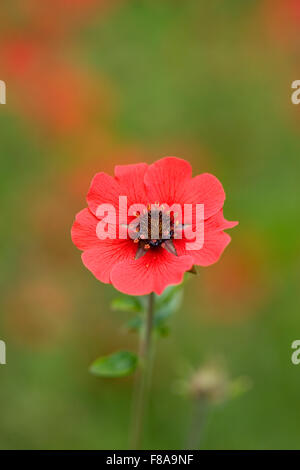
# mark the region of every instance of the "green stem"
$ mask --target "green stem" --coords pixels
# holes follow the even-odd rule
[[[197,399],[193,404],[193,414],[191,418],[191,423],[187,442],[186,449],[192,450],[199,449],[200,447],[203,432],[205,425],[206,417],[208,410],[208,404],[205,400],[201,399]]]
[[[154,312],[154,292],[148,295],[148,307],[145,322],[144,329],[141,335],[140,346],[140,352],[141,368],[136,375],[133,402],[132,422],[131,443],[131,449],[138,450],[141,445],[144,419],[145,415],[145,410],[147,402],[147,397],[150,383],[152,364],[152,335]]]

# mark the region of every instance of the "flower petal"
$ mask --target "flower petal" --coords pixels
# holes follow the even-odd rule
[[[190,220],[189,215],[187,218],[187,223],[183,225],[184,229],[180,228],[180,230],[176,229],[176,234],[179,233],[183,239],[187,238],[192,241],[196,238],[196,234],[198,230],[198,236],[200,230],[204,229],[205,237],[208,232],[212,232],[223,231],[235,227],[240,222],[236,221],[229,221],[225,219],[223,213],[223,208],[218,213],[203,221],[199,221],[199,226],[197,227],[196,221],[194,216],[194,220]]]
[[[206,219],[210,217],[215,214],[223,207],[225,199],[225,193],[222,185],[218,179],[213,175],[208,173],[204,173],[197,176],[185,185],[184,203],[197,204],[204,204],[204,218]]]
[[[205,232],[204,241],[203,247],[199,250],[187,250],[186,245],[187,241],[185,239],[179,240],[174,240],[174,241],[178,255],[188,255],[193,258],[194,264],[202,266],[208,266],[218,261],[221,255],[226,247],[231,241],[231,237],[226,233],[222,231],[216,231],[214,232]]]
[[[73,225],[71,231],[71,237],[73,242],[80,250],[84,250],[96,245],[100,242],[96,234],[96,228],[99,221],[91,212],[87,207],[77,214]]]
[[[105,283],[110,283],[110,274],[112,269],[115,264],[124,261],[127,263],[135,257],[136,247],[131,240],[115,240],[107,239],[105,240],[100,240],[98,245],[87,250],[82,253],[82,259],[83,263],[94,275],[97,279]]]
[[[119,204],[119,196],[122,195],[122,190],[118,182],[112,177],[104,172],[100,172],[95,175],[91,183],[90,188],[87,195],[88,206],[95,216],[98,208],[100,204],[110,204],[117,208]]]
[[[132,204],[138,203],[147,205],[147,201],[148,203],[144,181],[144,175],[147,170],[148,166],[146,163],[139,163],[141,164],[119,165],[115,166],[115,178],[119,183],[122,189],[122,195],[126,195],[128,199],[128,207]]]
[[[205,231],[219,231],[229,229],[235,227],[240,222],[236,221],[229,221],[225,219],[223,213],[223,209],[220,210],[220,211],[211,217],[204,221],[205,229]]]
[[[111,272],[111,281],[115,288],[126,294],[133,295],[145,295],[154,292],[160,295],[167,286],[173,284],[177,284],[182,281],[184,273],[192,267],[193,263],[193,256],[185,256],[177,257],[162,249],[159,249],[154,252],[149,252],[140,259],[118,264],[114,266]]]
[[[180,204],[185,188],[185,184],[191,179],[192,171],[191,165],[185,160],[174,157],[165,157],[149,166],[147,171],[145,174],[145,183],[149,198],[150,203],[158,202],[161,204],[166,204],[171,205],[174,203]]]

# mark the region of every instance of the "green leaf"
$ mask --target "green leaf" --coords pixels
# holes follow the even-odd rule
[[[174,285],[167,287],[161,296],[155,296],[155,303],[154,326],[154,330],[162,336],[167,336],[169,332],[169,328],[166,324],[167,319],[174,313],[178,310],[182,303],[183,293],[183,283],[179,285]],[[145,318],[144,315],[139,315],[131,319],[127,322],[127,326],[129,330],[134,331],[139,331],[143,327]],[[147,297],[142,297],[137,298],[144,307],[140,313],[144,314],[147,308]]]
[[[131,319],[127,322],[127,328],[132,331],[136,331],[140,330],[140,329],[143,325],[143,317],[141,316],[137,316]]]
[[[156,303],[155,303],[158,307],[167,303],[171,300],[173,296],[176,292],[181,291],[182,287],[183,287],[183,283],[176,285],[171,285],[166,288],[160,296],[156,295]]]
[[[95,360],[90,366],[89,371],[93,374],[100,377],[113,378],[122,377],[126,376],[130,374],[136,369],[138,362],[138,357],[134,353],[127,351],[120,351],[110,355],[101,357]]]
[[[161,321],[167,318],[174,313],[179,309],[182,303],[183,296],[183,292],[182,285],[177,286],[169,286],[164,292],[161,296],[157,297],[156,304],[156,316],[158,321]]]
[[[121,297],[116,298],[111,302],[111,306],[112,310],[117,311],[136,312],[134,313],[142,312],[144,307],[142,302],[138,297],[130,296],[123,296]]]
[[[157,325],[155,328],[155,329],[160,336],[165,337],[169,335],[170,330],[168,326],[164,324],[160,324],[162,325]]]

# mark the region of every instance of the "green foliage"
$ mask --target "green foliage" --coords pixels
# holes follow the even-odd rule
[[[136,368],[138,364],[138,360],[137,355],[133,353],[128,351],[120,351],[110,355],[101,357],[95,360],[90,366],[89,371],[93,374],[100,377],[107,378],[117,378],[126,376],[131,374]]]
[[[155,302],[156,312],[161,314],[164,312],[165,316],[167,313],[170,315],[178,310],[181,305],[183,297],[183,289],[182,291],[183,284],[179,284],[174,286],[174,285],[167,287],[161,295],[155,297]]]
[[[180,307],[182,303],[183,295],[183,290],[182,288],[183,284],[173,286],[167,287],[161,296],[156,295],[155,298],[154,330],[162,336],[168,335],[169,329],[167,325],[167,321],[171,315],[175,313]],[[132,331],[139,331],[143,327],[144,321],[144,315],[145,307],[142,307],[139,315],[129,320],[127,324],[128,329]],[[130,297],[132,302],[143,302],[137,297]],[[135,311],[129,309],[126,311]]]
[[[142,301],[140,297],[130,296],[128,296],[124,295],[124,296],[116,298],[111,302],[111,306],[112,310],[117,311],[122,311],[138,313],[138,312],[142,312],[144,308],[143,305]]]
[[[130,319],[127,323],[127,328],[131,331],[139,331],[141,328],[143,324],[143,318],[140,314],[139,316],[134,317]]]
[[[229,394],[232,399],[239,397],[250,390],[252,386],[252,384],[251,380],[247,377],[241,376],[232,381],[230,384]]]

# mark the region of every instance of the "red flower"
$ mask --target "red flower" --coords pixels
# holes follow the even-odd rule
[[[191,269],[193,265],[207,266],[216,262],[230,241],[230,236],[223,231],[234,226],[238,223],[226,221],[223,216],[223,207],[225,195],[222,185],[215,176],[205,173],[192,178],[192,169],[187,161],[173,157],[166,157],[149,166],[144,163],[129,165],[116,166],[114,178],[104,173],[97,173],[92,181],[87,197],[88,207],[77,214],[72,230],[72,240],[79,249],[83,250],[82,259],[84,264],[100,281],[111,284],[117,289],[127,294],[136,295],[143,295],[153,292],[160,294],[168,285],[180,283],[185,272]],[[153,215],[150,204],[168,205],[179,204],[182,209],[184,204],[204,204],[204,243],[202,249],[192,250],[186,248],[187,238],[177,239],[175,235],[177,222],[175,213],[169,225],[169,232],[167,235],[160,219],[159,238],[154,240],[151,236],[152,225],[148,223]],[[110,204],[118,210],[120,196],[126,195],[128,208],[133,204],[143,204],[148,207],[148,211],[136,214],[138,222],[135,239],[99,239],[96,232],[100,218],[96,216],[99,205]],[[147,238],[142,235],[144,225],[151,227]],[[108,231],[113,230],[115,221],[109,220]]]

